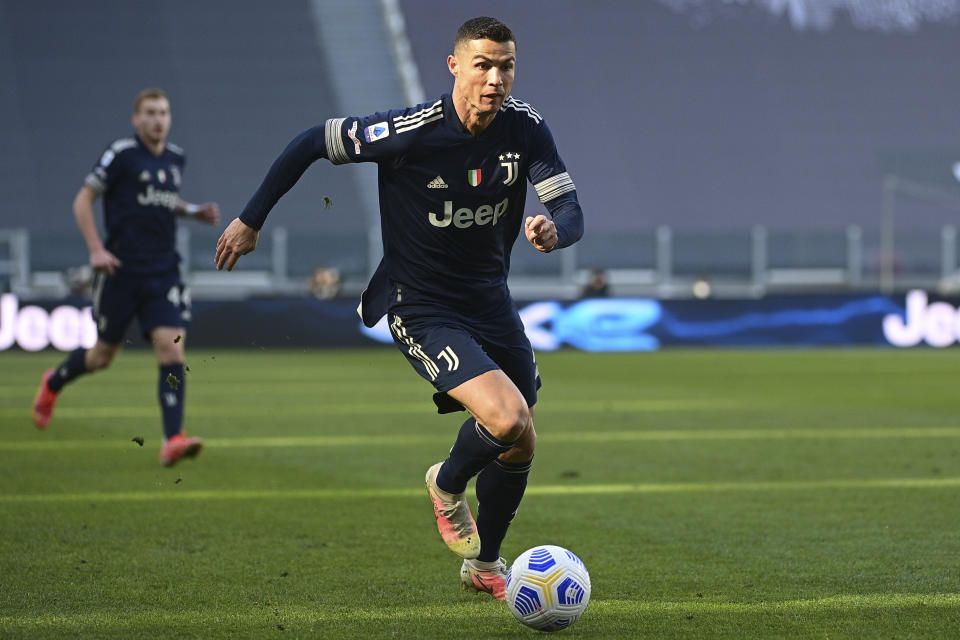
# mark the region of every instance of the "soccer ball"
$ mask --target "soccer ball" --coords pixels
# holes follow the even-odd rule
[[[567,628],[580,618],[589,603],[591,584],[589,574],[585,565],[576,555],[564,548],[552,545],[541,545],[525,551],[514,561],[507,574],[505,591],[506,601],[512,613],[523,624],[542,631],[555,631]]]

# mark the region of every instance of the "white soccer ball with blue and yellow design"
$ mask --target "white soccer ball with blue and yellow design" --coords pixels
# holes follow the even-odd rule
[[[523,624],[542,631],[555,631],[567,628],[580,618],[589,603],[591,588],[590,578],[586,566],[577,556],[565,548],[553,545],[542,545],[527,550],[516,559],[508,571],[505,590],[507,603],[512,613]]]

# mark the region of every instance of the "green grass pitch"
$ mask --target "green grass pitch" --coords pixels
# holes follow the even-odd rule
[[[111,369],[77,381],[64,392],[49,430],[40,433],[30,424],[29,409],[40,373],[63,357],[55,353],[0,353],[0,638],[525,638],[537,634],[516,622],[502,602],[460,591],[457,559],[441,544],[422,483],[425,468],[444,457],[463,418],[435,415],[426,384],[394,350],[358,351],[228,351],[188,353],[187,426],[208,441],[202,456],[167,470],[159,466],[160,420],[155,398],[156,368],[148,351],[123,352]],[[593,579],[592,601],[584,617],[564,634],[565,638],[957,638],[960,614],[960,358],[955,351],[703,351],[621,355],[539,354],[544,383],[536,416],[539,444],[528,492],[502,550],[508,561],[537,543],[567,546],[584,559]]]

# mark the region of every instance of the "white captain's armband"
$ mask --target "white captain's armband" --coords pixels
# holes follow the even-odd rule
[[[98,166],[90,173],[85,177],[84,184],[98,194],[102,194],[106,189],[106,173],[103,168]]]
[[[335,118],[333,119],[328,119],[325,124],[325,141],[328,157],[332,164],[338,165],[348,163],[353,161],[349,155],[342,136],[341,131],[342,124],[346,121],[346,118]],[[361,145],[357,135],[358,121],[354,120],[351,128],[346,132],[353,144],[352,150],[355,155],[359,155],[361,150]]]
[[[533,185],[541,202],[545,203],[567,192],[574,191],[576,187],[567,172],[562,172]]]

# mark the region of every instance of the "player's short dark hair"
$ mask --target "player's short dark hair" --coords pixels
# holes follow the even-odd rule
[[[169,103],[168,95],[162,89],[156,88],[148,88],[141,91],[136,97],[134,105],[134,113],[138,112],[143,101],[149,99],[167,99]]]
[[[499,43],[511,41],[516,45],[516,40],[509,27],[497,19],[490,17],[475,17],[462,24],[457,31],[454,42],[454,50],[462,43],[484,39]]]

